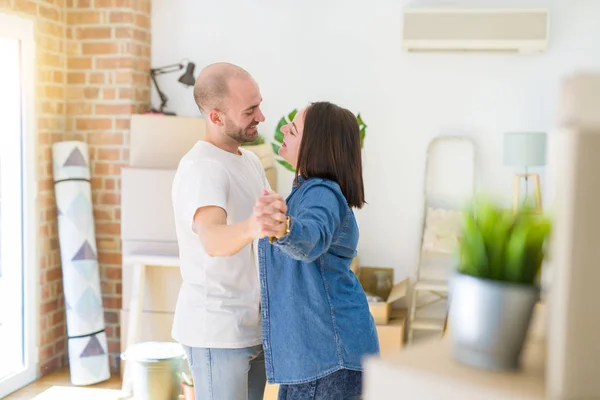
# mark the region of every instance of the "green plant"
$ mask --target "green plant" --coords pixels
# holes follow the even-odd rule
[[[260,145],[265,143],[265,140],[263,136],[259,134],[255,140],[251,142],[245,142],[240,145],[242,146],[249,146]]]
[[[524,209],[516,212],[503,209],[489,201],[483,201],[476,204],[464,214],[463,228],[459,247],[460,259],[458,272],[479,278],[514,283],[534,285],[539,277],[541,266],[546,254],[546,243],[552,229],[552,224],[550,218],[543,214],[537,214]]]
[[[297,109],[293,109],[288,115],[282,117],[279,121],[275,130],[274,136],[274,140],[271,144],[273,150],[276,156],[277,163],[279,163],[291,172],[295,172],[294,167],[284,160],[278,155],[280,148],[283,142],[284,136],[281,130],[283,126],[291,122],[297,113]],[[359,125],[360,132],[361,148],[363,147],[365,136],[366,138],[366,130],[367,126],[364,122],[359,112],[356,117]]]

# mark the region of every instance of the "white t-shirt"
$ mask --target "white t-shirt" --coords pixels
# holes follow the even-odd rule
[[[242,221],[251,216],[256,200],[262,193],[263,188],[269,188],[262,164],[255,154],[240,147],[241,156],[223,150],[207,142],[199,141],[181,160],[174,178],[172,196],[176,230],[179,247],[180,267],[183,282],[178,296],[171,336],[181,344],[192,347],[231,348],[250,347],[261,343],[260,291],[256,250],[256,241],[244,247],[237,253],[228,257],[210,257],[205,251],[199,238],[193,231],[193,218],[198,208],[206,206],[217,206],[223,208],[227,214],[227,223],[232,224]]]

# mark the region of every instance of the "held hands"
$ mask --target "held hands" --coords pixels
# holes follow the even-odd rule
[[[254,237],[258,238],[269,237],[281,237],[285,234],[286,224],[286,218],[287,206],[283,197],[276,193],[263,189],[263,195],[257,199],[250,221],[254,233]]]

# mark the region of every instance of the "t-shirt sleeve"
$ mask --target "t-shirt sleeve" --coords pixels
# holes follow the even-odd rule
[[[179,206],[184,218],[189,219],[190,226],[192,226],[194,217],[198,209],[207,206],[216,206],[222,208],[227,214],[227,202],[229,191],[229,180],[228,175],[224,167],[219,163],[212,161],[201,161],[193,164],[188,168],[179,184]]]

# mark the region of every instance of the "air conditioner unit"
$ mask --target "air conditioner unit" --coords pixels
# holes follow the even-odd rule
[[[532,9],[495,9],[473,8],[430,7],[420,8],[405,8],[403,18],[403,47],[408,51],[493,51],[516,52],[543,52],[547,48],[549,33],[549,10],[540,8]]]

